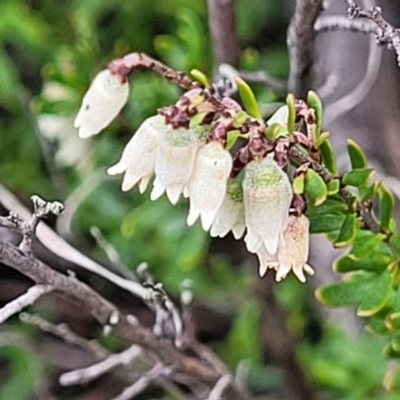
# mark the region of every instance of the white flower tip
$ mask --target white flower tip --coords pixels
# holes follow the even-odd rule
[[[306,273],[311,276],[313,276],[315,273],[314,269],[309,265],[307,263],[305,264],[304,264],[303,268]]]
[[[112,166],[107,169],[107,174],[112,176],[120,174],[124,172],[126,170],[119,164],[121,163],[119,163]]]
[[[213,222],[215,218],[215,213],[208,213],[205,212],[201,213],[201,221],[202,227],[204,231],[209,231]]]
[[[150,175],[143,177],[139,182],[139,193],[142,194],[145,192],[148,186],[148,184],[151,178],[151,175]]]
[[[127,192],[127,191],[131,190],[136,183],[135,181],[130,180],[126,179],[126,176],[125,176],[122,182],[121,189],[123,192]]]
[[[174,205],[178,202],[182,191],[180,187],[176,187],[176,186],[174,187],[169,187],[166,189],[166,193],[167,197],[172,205]]]
[[[277,238],[272,238],[264,239],[264,244],[266,249],[268,253],[273,255],[277,253],[279,240],[279,236],[275,237]]]
[[[259,276],[262,277],[265,275],[268,269],[268,265],[267,264],[263,264],[259,266]]]

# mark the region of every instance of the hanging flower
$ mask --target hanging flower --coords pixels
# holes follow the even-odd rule
[[[98,73],[94,79],[90,87],[84,97],[79,111],[74,123],[74,127],[79,129],[79,138],[86,138],[97,134],[111,123],[113,119],[117,116],[127,101],[129,94],[129,88],[128,81],[121,82],[121,77],[114,75],[107,69]]]
[[[193,225],[196,220],[200,217],[203,229],[207,231],[209,230],[224,200],[226,192],[228,178],[232,168],[232,158],[229,152],[224,148],[220,142],[215,141],[211,141],[199,150],[193,175],[190,181],[188,193],[190,198],[190,205],[189,214],[187,220],[188,226]]]
[[[139,190],[141,194],[146,190],[148,183],[154,173],[155,155],[162,131],[166,129],[164,118],[160,115],[155,115],[145,120],[138,129],[126,146],[119,162],[107,170],[108,175],[115,175],[125,173],[122,184],[122,191],[129,191],[133,186],[139,183]]]
[[[218,211],[218,212],[211,227],[210,234],[211,237],[225,237],[231,230],[235,239],[239,239],[242,237],[246,227],[245,223],[242,187],[235,183],[229,185],[228,186],[226,194],[222,204]]]
[[[172,204],[176,204],[185,187],[189,182],[195,162],[198,145],[198,139],[193,130],[182,128],[174,129],[168,125],[162,133],[156,153],[155,164],[155,172],[156,176],[151,194],[151,200],[157,200],[165,191],[168,198]]]
[[[292,197],[292,190],[290,182],[287,175],[277,164],[272,158],[267,157],[262,159],[254,160],[247,165],[245,171],[245,176],[243,182],[243,189],[245,212],[245,218],[247,229],[247,233],[245,240],[248,250],[254,253],[258,251],[263,244],[267,252],[272,255],[276,254],[278,247],[279,237],[287,225],[288,217],[288,212]]]
[[[291,269],[302,284],[306,281],[304,273],[305,272],[310,275],[314,275],[314,271],[307,263],[309,252],[309,220],[303,215],[299,217],[290,216],[287,226],[283,233],[279,246],[278,257],[279,265],[277,270],[276,279],[278,282],[285,278]]]

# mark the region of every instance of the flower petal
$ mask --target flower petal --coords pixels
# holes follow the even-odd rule
[[[117,116],[127,101],[129,94],[129,87],[128,80],[122,83],[119,76],[113,74],[107,69],[98,73],[95,77],[84,97],[79,111],[74,123],[74,127],[79,129],[79,137],[86,138],[97,134],[111,123],[113,119]]]
[[[273,269],[277,270],[278,268],[278,262],[277,257],[276,255],[272,255],[266,250],[265,246],[261,246],[259,250],[258,249],[257,254],[259,261],[259,276],[262,277],[265,275],[268,269]]]

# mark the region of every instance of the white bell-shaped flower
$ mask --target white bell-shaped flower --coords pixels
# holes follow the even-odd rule
[[[292,270],[298,279],[304,283],[306,280],[304,272],[310,275],[314,275],[314,270],[307,264],[309,253],[309,220],[303,215],[299,217],[290,216],[286,229],[284,231],[280,241],[278,255],[279,266],[277,270],[276,279],[278,282],[285,278],[290,271]]]
[[[174,129],[168,126],[161,135],[159,145],[157,149],[155,161],[155,171],[156,177],[153,184],[153,189],[151,193],[151,200],[157,200],[165,191],[168,198],[172,204],[176,204],[185,187],[188,183],[192,173],[195,162],[198,145],[198,139],[195,133],[191,130],[183,128]]]
[[[277,164],[272,158],[267,157],[259,160],[254,160],[247,165],[245,171],[245,176],[243,182],[243,191],[247,232],[245,239],[246,244],[249,251],[255,253],[264,245],[267,252],[272,255],[276,254],[278,247],[279,237],[287,225],[288,217],[288,212],[292,197],[292,190],[290,182],[287,175]]]
[[[84,97],[79,111],[74,123],[74,127],[79,129],[79,137],[86,138],[97,134],[111,123],[113,119],[117,116],[127,101],[129,94],[129,86],[128,81],[122,82],[120,77],[111,73],[110,70],[106,69],[98,73],[95,77]]]
[[[166,129],[164,117],[160,115],[155,115],[145,120],[138,129],[126,146],[118,163],[108,169],[107,172],[110,175],[115,175],[125,173],[122,184],[122,191],[129,191],[133,186],[139,183],[139,190],[141,194],[146,190],[148,183],[154,173],[154,168],[156,152],[162,131]]]
[[[211,237],[223,237],[227,235],[231,230],[235,239],[239,239],[242,237],[246,227],[245,224],[243,197],[241,185],[234,183],[228,186],[227,191],[221,207],[220,207],[211,227],[210,234]]]
[[[190,181],[189,186],[190,207],[187,222],[189,226],[194,224],[195,221],[200,217],[203,229],[208,232],[225,197],[227,187],[227,183],[232,167],[232,158],[229,152],[218,141],[211,141],[199,150],[193,175]]]
[[[277,254],[273,255],[270,254],[266,249],[264,245],[262,245],[258,250],[256,253],[259,260],[259,276],[262,277],[266,274],[267,270],[270,269],[278,270],[279,263],[278,260],[278,256]]]

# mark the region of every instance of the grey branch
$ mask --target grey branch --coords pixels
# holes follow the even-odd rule
[[[98,360],[101,360],[105,358],[109,355],[108,351],[104,348],[95,340],[89,340],[80,336],[71,330],[70,329],[67,324],[62,323],[56,325],[44,319],[37,315],[31,315],[25,312],[20,314],[20,320],[31,325],[35,326],[44,332],[50,333],[60,338],[69,344],[77,346],[92,355]]]
[[[59,383],[63,386],[69,386],[79,384],[84,384],[94,380],[120,365],[127,365],[140,356],[143,350],[137,345],[131,345],[129,348],[122,352],[117,354],[112,354],[102,361],[88,367],[79,369],[62,374],[59,379]]]
[[[314,30],[317,32],[320,32],[336,30],[346,30],[354,32],[358,32],[366,34],[373,33],[377,34],[377,28],[372,21],[366,20],[350,20],[343,16],[323,16],[318,18],[314,26]]]
[[[161,363],[157,363],[154,367],[141,377],[134,383],[130,386],[125,389],[121,394],[111,400],[129,400],[133,398],[144,390],[153,382],[162,375],[168,374],[171,370],[171,368],[165,368]]]
[[[214,65],[218,66],[222,63],[228,63],[237,66],[238,64],[240,54],[240,50],[236,28],[235,1],[233,0],[208,0],[208,11],[209,25],[212,38],[214,58]]]
[[[387,44],[389,48],[394,50],[397,56],[397,62],[400,67],[400,29],[396,29],[388,22],[382,17],[382,12],[381,8],[376,6],[369,9],[364,9],[358,6],[355,0],[344,0],[348,5],[348,18],[352,20],[359,18],[363,18],[371,21],[375,24],[376,28],[376,41],[380,44]]]
[[[31,305],[36,301],[43,295],[51,291],[52,287],[46,285],[38,284],[31,287],[27,292],[16,299],[10,302],[0,309],[0,324],[7,320],[7,319],[23,310],[25,308]]]
[[[313,64],[314,62],[314,43],[315,35],[314,26],[322,7],[323,0],[297,0],[294,14],[291,20],[288,31],[287,41],[290,65],[290,72],[288,82],[288,91],[292,93],[299,98],[304,98],[311,85]]]
[[[193,376],[209,384],[214,384],[220,377],[219,373],[208,366],[203,365],[198,359],[186,356],[179,352],[168,339],[156,339],[151,331],[139,325],[132,325],[125,314],[119,312],[115,306],[88,286],[74,277],[61,274],[33,257],[29,257],[23,253],[16,247],[9,243],[0,242],[0,261],[6,265],[24,274],[39,284],[51,285],[55,291],[63,295],[68,299],[89,312],[100,324],[105,325],[109,324],[111,316],[118,312],[120,316],[113,327],[113,332],[119,337],[135,343],[155,352],[163,363],[176,366],[177,370]]]

